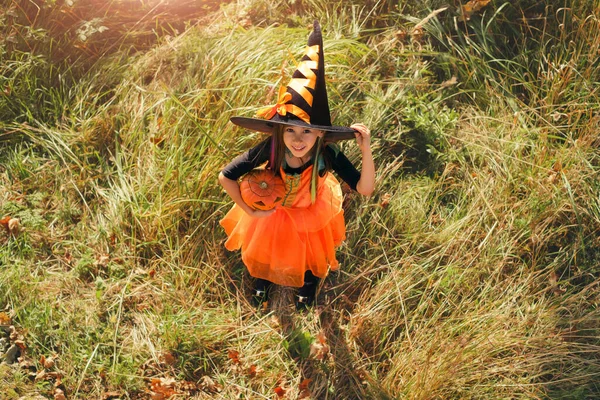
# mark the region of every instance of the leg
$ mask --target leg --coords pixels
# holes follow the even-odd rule
[[[269,281],[261,278],[255,278],[254,288],[252,294],[252,301],[253,305],[257,307],[261,306],[268,301],[269,294],[272,284],[273,283]]]
[[[299,312],[314,304],[316,292],[320,279],[314,275],[309,269],[305,274],[304,280],[304,284],[299,290],[297,298],[296,307]]]

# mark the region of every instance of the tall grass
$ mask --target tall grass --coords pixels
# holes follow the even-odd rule
[[[68,1],[41,1],[3,0],[0,5],[3,11],[0,17],[0,33],[4,39],[0,45],[0,121],[5,122],[15,121],[32,123],[61,121],[74,99],[69,89],[77,86],[89,71],[93,74],[113,57],[120,58],[150,48],[163,37],[176,35],[217,8],[221,2],[209,1],[198,2],[184,1],[168,6],[162,1],[155,1],[135,3],[122,0],[102,1],[90,0]],[[109,78],[119,80],[119,75],[113,74]]]
[[[592,398],[598,396],[598,270],[597,233],[600,221],[597,138],[595,134],[595,66],[579,59],[593,53],[597,32],[584,28],[595,21],[594,9],[582,5],[569,33],[561,29],[558,10],[547,9],[546,21],[514,22],[513,12],[534,13],[528,4],[494,4],[460,25],[450,9],[433,17],[421,4],[380,2],[280,2],[263,13],[264,2],[257,0],[227,4],[201,24],[160,40],[156,46],[134,55],[118,52],[98,63],[79,83],[65,81],[56,92],[42,91],[51,101],[17,108],[32,111],[32,117],[5,123],[0,150],[0,212],[21,220],[20,235],[0,233],[0,307],[6,309],[28,349],[23,354],[37,374],[43,367],[39,357],[57,355],[57,365],[46,370],[58,373],[68,398],[99,398],[108,392],[118,392],[122,398],[138,398],[151,389],[152,379],[173,377],[188,398],[274,398],[276,388],[285,389],[287,398],[301,397],[303,379],[314,399],[471,398]],[[343,269],[322,282],[317,309],[304,315],[292,312],[292,289],[277,288],[268,314],[256,313],[245,297],[249,279],[237,254],[223,251],[224,235],[217,222],[232,205],[215,180],[219,170],[236,155],[262,139],[261,134],[244,131],[227,122],[234,115],[252,115],[256,109],[272,103],[279,83],[286,81],[301,56],[312,18],[322,16],[329,94],[336,125],[364,121],[373,131],[378,193],[367,199],[348,194],[345,206],[348,238],[338,253]],[[21,367],[0,368],[0,390],[12,398],[35,394],[52,395],[57,376],[47,376],[30,385]],[[343,150],[358,164],[361,157],[354,143],[342,143]],[[32,83],[23,93],[40,91],[32,68],[23,73]],[[50,118],[48,103],[67,109]]]
[[[458,75],[465,94],[479,104],[491,103],[498,96],[504,99],[513,112],[527,111],[525,118],[532,118],[534,123],[544,129],[552,137],[565,138],[577,138],[579,129],[587,129],[587,123],[596,110],[597,91],[594,84],[598,76],[598,65],[592,61],[600,45],[597,10],[592,2],[542,4],[534,2],[512,4],[508,2],[500,2],[489,7],[480,15],[474,15],[468,23],[447,12],[439,19],[426,26],[436,39],[437,48],[443,49],[441,66],[447,76]]]

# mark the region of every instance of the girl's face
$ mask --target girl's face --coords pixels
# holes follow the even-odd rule
[[[324,131],[305,127],[286,125],[283,131],[283,140],[286,147],[294,157],[302,158],[310,152],[318,138],[324,136]]]

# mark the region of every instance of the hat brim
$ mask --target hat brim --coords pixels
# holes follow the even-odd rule
[[[309,124],[299,119],[284,119],[277,115],[270,120],[245,117],[233,117],[229,120],[236,125],[254,131],[258,131],[268,133],[272,133],[273,129],[276,125],[288,125],[306,127],[325,131],[324,141],[335,141],[353,139],[355,138],[355,130],[349,127],[335,126],[325,126]]]

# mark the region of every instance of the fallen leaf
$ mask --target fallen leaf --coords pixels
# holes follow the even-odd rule
[[[321,344],[326,344],[327,340],[324,332],[322,331],[320,331],[317,335],[316,337],[317,341]]]
[[[555,184],[558,180],[559,176],[558,173],[551,172],[549,176],[543,180],[547,184]]]
[[[176,359],[174,355],[168,351],[165,351],[159,354],[159,362],[163,364],[169,365],[173,365],[176,363]]]
[[[489,4],[491,0],[470,0],[475,3],[473,6],[473,11],[475,12],[479,11],[483,8],[488,4]]]
[[[442,88],[446,88],[454,85],[457,84],[457,78],[456,76],[452,76],[449,80],[442,82],[441,86]]]
[[[11,325],[11,318],[8,314],[4,312],[0,312],[0,325]]]
[[[239,352],[234,350],[229,350],[228,355],[229,359],[235,364],[240,366],[241,362],[239,358]]]
[[[19,336],[18,332],[14,326],[12,324],[9,328],[9,339],[12,341],[18,340]]]
[[[4,226],[4,227],[8,229],[8,222],[10,221],[11,217],[9,216],[5,216],[1,219],[0,220],[0,224]]]
[[[261,305],[261,312],[266,314],[268,312],[269,302],[267,301],[263,301]]]
[[[274,390],[276,394],[279,398],[283,398],[285,396],[286,392],[286,390],[279,386],[274,389]]]
[[[98,267],[103,267],[103,268],[107,266],[110,259],[108,255],[100,255],[99,257],[98,255],[94,264]]]
[[[200,381],[199,386],[202,390],[207,392],[210,393],[214,393],[222,391],[223,388],[222,385],[215,383],[210,377],[206,375],[202,377]]]
[[[109,392],[103,393],[102,400],[110,400],[114,398],[117,399],[121,397],[122,395],[122,393],[120,392],[113,391]]]
[[[312,383],[312,379],[308,378],[306,378],[299,384],[299,388],[302,390],[307,389],[311,381]]]
[[[54,394],[54,399],[57,400],[66,400],[66,397],[63,390],[59,388],[56,388]]]
[[[389,204],[391,197],[392,196],[388,193],[386,193],[382,195],[380,205],[382,206],[380,207],[386,208]]]
[[[49,369],[53,368],[55,365],[55,360],[53,357],[49,357],[45,359],[43,363],[44,368]]]
[[[405,41],[407,37],[408,33],[406,30],[401,30],[403,29],[396,31],[395,34],[396,39],[400,41]]]
[[[197,386],[194,382],[188,381],[183,381],[178,384],[178,388],[182,391],[189,392],[198,390],[198,384]]]
[[[153,400],[163,400],[166,398],[164,394],[160,393],[150,392],[150,399]]]
[[[7,226],[9,233],[13,235],[17,235],[19,233],[20,227],[20,220],[16,218],[11,218],[8,222]]]
[[[304,399],[310,398],[312,396],[308,387],[312,379],[308,378],[305,378],[299,385],[299,393],[298,398],[299,400]]]
[[[168,397],[177,394],[176,390],[174,388],[176,381],[174,378],[155,378],[151,380],[150,389],[154,392],[158,394],[162,394],[163,396]]]
[[[461,6],[461,14],[460,21],[469,21],[473,14],[479,11],[489,4],[491,0],[470,0],[465,4]]]
[[[562,163],[560,161],[556,161],[553,165],[552,170],[557,173],[562,171]]]
[[[325,334],[321,331],[317,336],[315,341],[311,344],[310,349],[310,357],[319,360],[324,360],[328,356],[330,351],[330,347],[328,346]]]
[[[62,377],[62,375],[60,372],[56,372],[52,371],[54,372],[48,372],[47,371],[46,376],[50,378],[55,379],[55,385],[59,385],[61,381]]]
[[[255,366],[257,365],[252,364],[251,366],[247,368],[246,372],[247,374],[250,378],[254,378],[259,375],[263,372],[262,368]]]
[[[38,372],[33,380],[36,382],[41,381],[46,379],[46,375],[47,375],[45,370],[43,369],[39,371]]]
[[[416,27],[412,29],[411,34],[411,38],[416,42],[420,42],[423,36],[424,32],[424,31],[422,27]]]

